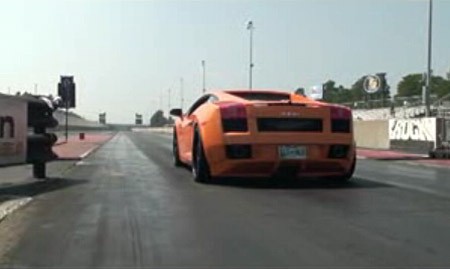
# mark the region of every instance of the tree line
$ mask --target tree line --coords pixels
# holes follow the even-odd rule
[[[390,85],[386,84],[384,90],[380,90],[376,93],[368,95],[364,90],[364,81],[366,76],[362,76],[358,80],[354,82],[350,88],[339,85],[333,80],[329,80],[323,84],[324,93],[323,100],[332,103],[349,104],[359,102],[366,102],[372,100],[386,100],[386,105],[391,97]],[[422,88],[425,84],[422,74],[418,73],[405,75],[397,86],[397,93],[394,97],[403,97],[422,96]],[[430,94],[440,98],[450,93],[450,72],[446,78],[439,76],[432,76],[430,84],[431,86]]]
[[[162,110],[158,110],[151,116],[150,121],[150,126],[153,127],[162,127],[169,124],[169,125],[174,123],[173,117],[172,119],[169,115],[169,117],[165,117],[163,112]]]
[[[352,106],[356,103],[363,103],[367,105],[372,101],[377,100],[379,106],[388,106],[392,105],[390,101],[391,97],[390,87],[386,81],[382,79],[384,84],[381,90],[370,95],[365,92],[364,87],[364,81],[367,76],[362,76],[353,83],[350,88],[345,87],[342,85],[338,85],[335,81],[330,79],[323,84],[324,93],[323,98],[324,101],[332,103],[345,104]],[[425,84],[424,76],[420,73],[414,73],[404,76],[397,86],[397,93],[394,98],[421,96],[422,94],[422,88]],[[430,94],[440,98],[450,94],[450,71],[446,78],[439,76],[432,76],[430,84],[431,88]],[[170,117],[165,117],[162,110],[157,110],[152,116],[150,120],[150,126],[159,127],[169,124],[173,124],[173,119]],[[304,89],[298,89],[297,92],[304,92]]]

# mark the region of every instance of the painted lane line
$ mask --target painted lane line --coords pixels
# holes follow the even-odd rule
[[[401,188],[420,192],[438,196],[444,198],[448,198],[448,193],[433,189],[422,186],[411,184],[405,183],[395,180],[390,181],[388,180],[381,180],[377,178],[369,176],[365,176],[365,175],[359,173],[355,173],[353,177],[359,178],[370,181],[375,182],[387,184]]]
[[[85,158],[96,149],[97,149],[97,145],[96,147],[94,147],[90,149],[81,155],[80,156],[81,159],[84,159]]]
[[[13,212],[31,202],[33,198],[31,197],[25,197],[23,198],[19,198],[7,201],[0,204],[0,221],[1,221],[9,215],[13,213]]]

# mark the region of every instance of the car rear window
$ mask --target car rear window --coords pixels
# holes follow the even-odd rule
[[[229,92],[227,93],[250,101],[279,101],[290,100],[290,95],[285,93],[277,93],[257,92]]]

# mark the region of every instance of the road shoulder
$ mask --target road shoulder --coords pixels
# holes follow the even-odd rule
[[[59,155],[59,161],[51,162],[47,164],[48,175],[48,179],[42,180],[37,180],[32,177],[32,165],[23,165],[0,168],[0,226],[3,220],[12,214],[16,211],[30,203],[35,197],[43,192],[45,188],[49,187],[70,170],[81,160],[87,157],[98,149],[114,137],[115,133],[99,133],[97,134],[90,134],[86,136],[84,140],[80,140],[75,136],[69,137],[68,143],[60,143],[54,147],[54,151]]]

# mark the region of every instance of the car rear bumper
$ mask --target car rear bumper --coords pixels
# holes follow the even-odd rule
[[[216,177],[221,176],[246,177],[265,177],[276,176],[299,177],[314,177],[339,176],[347,174],[351,166],[351,161],[343,162],[331,161],[321,160],[323,161],[313,160],[291,161],[262,161],[258,160],[240,161],[230,161],[232,160],[223,162],[219,165],[211,165],[211,175]]]
[[[330,148],[333,143],[323,144],[292,143],[292,140],[285,143],[273,144],[247,144],[251,146],[251,158],[234,159],[227,157],[225,150],[226,145],[218,145],[208,149],[207,156],[212,176],[234,176],[257,177],[265,177],[277,175],[281,175],[293,177],[311,177],[334,176],[345,175],[351,168],[355,155],[355,147],[350,143],[347,155],[343,158],[329,158],[329,154]],[[278,147],[282,145],[294,145],[304,145],[307,149],[307,154],[305,159],[291,160],[282,159],[279,155]]]

